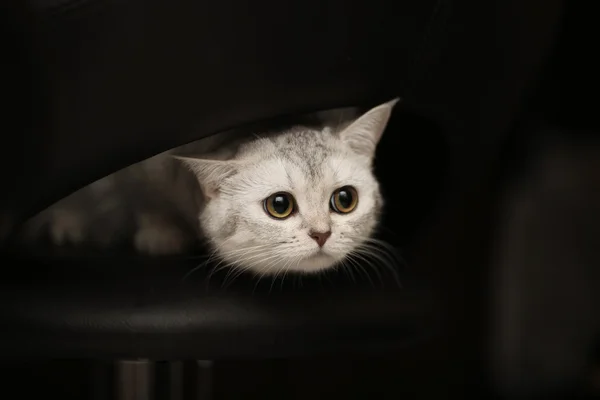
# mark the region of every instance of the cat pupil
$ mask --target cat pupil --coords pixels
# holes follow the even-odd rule
[[[338,197],[339,203],[343,208],[347,208],[351,207],[352,203],[352,196],[350,192],[345,190],[343,190],[339,192]]]
[[[272,205],[275,212],[279,214],[284,214],[288,210],[289,204],[289,200],[287,196],[281,195],[279,195],[274,197],[273,201],[273,205]]]

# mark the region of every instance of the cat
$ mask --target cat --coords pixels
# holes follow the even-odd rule
[[[223,263],[262,275],[271,275],[283,271],[313,273],[333,267],[349,256],[366,247],[382,213],[383,201],[373,167],[376,149],[398,98],[361,113],[355,108],[339,112],[321,112],[315,114],[321,124],[304,124],[252,135],[242,130],[232,130],[170,150],[128,167],[82,188],[46,209],[25,224],[25,238],[34,242],[46,233],[55,245],[89,243],[104,247],[129,240],[140,253],[150,255],[181,254],[200,239],[205,240]]]

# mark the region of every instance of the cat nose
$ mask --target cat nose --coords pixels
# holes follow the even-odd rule
[[[316,241],[320,248],[321,247],[322,247],[330,236],[331,236],[331,231],[323,232],[317,232],[311,231],[309,234],[310,237]]]

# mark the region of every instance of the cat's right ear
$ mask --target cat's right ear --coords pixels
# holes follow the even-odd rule
[[[219,194],[220,186],[223,181],[237,172],[237,163],[234,161],[227,161],[207,159],[202,159],[187,157],[174,156],[174,158],[184,163],[196,176],[202,188],[205,195],[209,198],[214,198]]]
[[[368,111],[353,122],[340,133],[340,138],[354,151],[359,154],[373,158],[376,147],[386,127],[394,107],[400,98],[395,98]]]

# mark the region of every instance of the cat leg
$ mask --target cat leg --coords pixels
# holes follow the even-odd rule
[[[184,231],[177,225],[175,221],[164,215],[153,213],[144,213],[136,216],[137,224],[137,230],[134,237],[134,243],[136,250],[142,253],[150,255],[166,255],[182,253],[189,242],[189,238]]]
[[[81,243],[86,239],[87,221],[86,216],[82,213],[70,210],[62,209],[51,210],[49,225],[49,233],[51,241],[55,245],[62,245],[71,244],[76,245]]]

